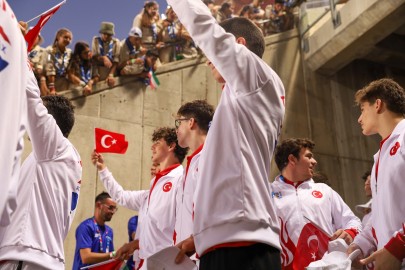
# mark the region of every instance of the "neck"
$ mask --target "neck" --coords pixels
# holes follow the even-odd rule
[[[102,216],[97,215],[97,213],[95,213],[94,218],[95,219],[97,224],[103,226],[104,226],[105,222],[101,217]]]
[[[199,148],[205,141],[206,137],[205,133],[204,135],[199,134],[195,134],[192,139],[190,143],[189,144],[189,153],[190,155],[194,153],[198,147]]]
[[[296,183],[308,180],[309,179],[302,179],[290,170],[286,169],[284,169],[281,173],[282,176],[292,182]]]
[[[64,46],[58,45],[58,47],[59,51],[63,53],[64,51],[65,53],[66,47]]]
[[[176,157],[175,158],[174,154],[169,154],[169,155],[166,159],[159,163],[160,171],[162,171],[175,164],[176,164],[180,163]]]
[[[388,117],[383,117],[382,121],[380,121],[379,134],[382,138],[383,139],[387,138],[393,131],[400,121],[404,119],[405,118],[401,115],[395,115],[388,115]]]

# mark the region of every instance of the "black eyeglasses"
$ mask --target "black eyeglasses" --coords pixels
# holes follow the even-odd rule
[[[176,129],[180,126],[181,122],[182,121],[189,120],[192,118],[179,118],[181,119],[176,119],[175,121],[175,125]]]

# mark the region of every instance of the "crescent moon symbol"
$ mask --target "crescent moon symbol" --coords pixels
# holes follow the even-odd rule
[[[111,147],[111,143],[110,145],[106,145],[105,141],[106,141],[107,138],[114,138],[110,135],[104,135],[101,139],[101,145],[105,148],[109,148]]]
[[[309,237],[307,241],[308,248],[309,247],[311,246],[309,245],[312,240],[316,240],[318,249],[319,247],[319,240],[317,236],[315,235],[313,235]]]

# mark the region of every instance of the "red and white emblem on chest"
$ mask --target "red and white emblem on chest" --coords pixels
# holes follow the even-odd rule
[[[400,146],[399,142],[396,142],[394,146],[390,149],[390,155],[392,156],[396,154],[398,149],[400,148]]]
[[[172,187],[172,183],[170,182],[168,182],[164,184],[163,187],[163,191],[165,192],[169,192],[170,191]]]
[[[320,191],[314,190],[312,193],[312,195],[316,198],[322,198],[323,196],[323,195]]]

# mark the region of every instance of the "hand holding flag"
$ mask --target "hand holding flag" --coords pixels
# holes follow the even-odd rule
[[[124,154],[126,151],[128,147],[128,143],[125,139],[125,135],[124,134],[116,133],[98,128],[95,128],[95,138],[96,152],[101,153],[115,153]]]
[[[40,15],[40,18],[36,25],[25,35],[25,39],[28,44],[27,45],[27,51],[30,52],[34,44],[36,39],[39,35],[40,31],[47,22],[61,6],[62,4],[66,3],[66,0],[65,0],[38,16],[39,17]],[[32,18],[31,20],[27,22],[29,22],[33,20]]]

